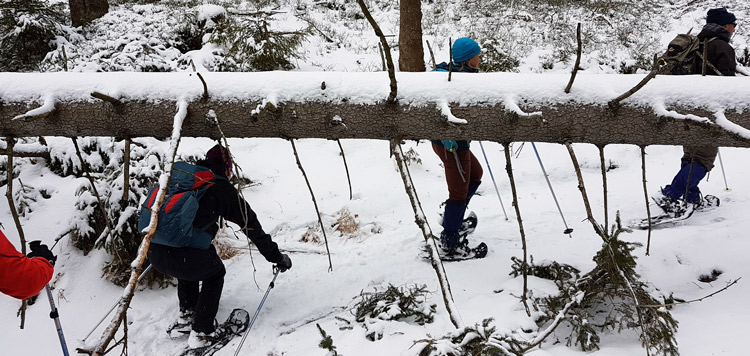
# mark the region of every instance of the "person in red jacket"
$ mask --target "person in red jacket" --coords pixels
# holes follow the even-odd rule
[[[38,294],[52,278],[54,270],[53,265],[56,258],[45,244],[32,244],[32,251],[27,256],[17,251],[4,234],[0,230],[0,292],[21,300],[29,298]]]

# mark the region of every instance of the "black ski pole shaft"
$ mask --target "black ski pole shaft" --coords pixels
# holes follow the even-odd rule
[[[570,235],[574,229],[568,227],[568,226],[561,209],[559,203],[552,186],[549,180],[548,175],[545,169],[537,149],[534,142],[531,142],[532,146],[534,150],[544,176],[554,201],[556,205],[562,220],[564,224],[565,228],[564,234]]]
[[[233,356],[238,356],[239,352],[243,345],[253,325],[263,306],[266,299],[270,292],[274,287],[275,281],[280,271],[280,269],[276,266],[274,266],[274,275],[272,280],[270,283],[268,288],[257,309],[249,324],[247,329],[244,334]]]
[[[53,297],[49,285],[46,285],[45,287],[51,309],[50,316],[54,321],[55,323],[58,335],[64,356],[69,356],[67,345],[65,340],[62,328],[59,318],[59,314],[56,306],[55,305]]]
[[[502,209],[505,217],[506,222],[507,221],[509,220],[503,203],[493,174],[489,163],[488,158],[485,152],[482,142],[480,140],[479,144],[485,160],[491,179]]]
[[[90,337],[92,333],[96,330],[107,317],[119,304],[119,299],[108,311],[101,319],[82,340],[84,341]],[[136,285],[140,282],[145,275],[151,270],[152,265],[149,265],[141,274],[138,279],[136,283]]]

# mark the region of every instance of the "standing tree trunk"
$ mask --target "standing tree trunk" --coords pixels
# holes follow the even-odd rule
[[[424,72],[425,69],[421,22],[422,21],[421,0],[401,0],[400,5],[399,51],[399,67],[400,71],[409,72]]]
[[[69,4],[70,8],[72,25],[75,27],[85,25],[98,18],[103,16],[108,12],[109,6],[107,0],[69,0]]]

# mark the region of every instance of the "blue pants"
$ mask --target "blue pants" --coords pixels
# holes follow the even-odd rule
[[[687,202],[693,203],[697,203],[701,201],[701,193],[698,187],[699,182],[704,178],[707,173],[706,167],[696,162],[691,163],[691,161],[687,159],[683,159],[681,162],[681,168],[680,170],[673,179],[670,185],[665,186],[662,190],[663,194],[673,200],[677,200],[685,196],[686,189],[687,187]]]

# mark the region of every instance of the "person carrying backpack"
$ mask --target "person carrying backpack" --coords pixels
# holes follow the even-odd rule
[[[443,163],[449,196],[445,203],[440,241],[443,249],[448,254],[457,253],[459,249],[468,249],[468,244],[461,232],[465,211],[470,200],[481,183],[483,171],[480,163],[470,150],[470,140],[431,140],[433,149]],[[481,49],[477,42],[467,37],[456,39],[452,46],[453,63],[449,66],[445,61],[436,66],[437,71],[445,71],[475,73],[479,71],[477,67],[481,60],[480,55]],[[476,226],[476,217],[472,215],[473,221],[467,223]]]
[[[45,244],[32,244],[32,250],[28,255],[24,255],[17,250],[10,242],[4,234],[0,230],[0,292],[15,298],[23,300],[37,295],[46,285],[52,278],[54,271],[53,265],[56,260],[56,257]]]
[[[718,153],[718,147],[712,146],[687,146],[683,146],[684,154],[681,159],[681,168],[675,176],[670,184],[661,189],[660,193],[653,197],[655,201],[666,213],[678,216],[686,214],[691,214],[694,208],[699,207],[705,203],[700,191],[698,184],[713,167]],[[735,76],[736,64],[735,50],[729,43],[736,27],[736,16],[723,8],[718,8],[707,11],[706,24],[697,36],[702,43],[698,53],[706,53],[706,65],[699,59],[694,61],[692,74],[702,74],[705,68],[705,74],[710,75]],[[719,205],[718,198],[711,197],[711,205]],[[714,66],[715,70],[708,65],[709,63]],[[684,197],[684,201],[680,200]]]
[[[177,278],[178,282],[177,290],[180,314],[177,320],[169,329],[174,332],[190,333],[188,340],[189,348],[195,348],[210,344],[222,337],[222,330],[217,330],[215,322],[226,272],[223,262],[219,257],[213,244],[191,243],[181,247],[162,238],[151,242],[148,254],[149,259],[154,268],[163,274]],[[230,182],[233,162],[228,149],[218,144],[207,152],[205,159],[197,162],[197,166],[208,168],[215,178],[199,198],[197,210],[192,223],[199,241],[206,232],[212,241],[218,231],[218,219],[222,217],[240,226],[243,232],[255,245],[268,262],[276,264],[282,273],[292,267],[292,262],[288,255],[280,252],[278,247],[269,234],[265,233],[255,213]]]

